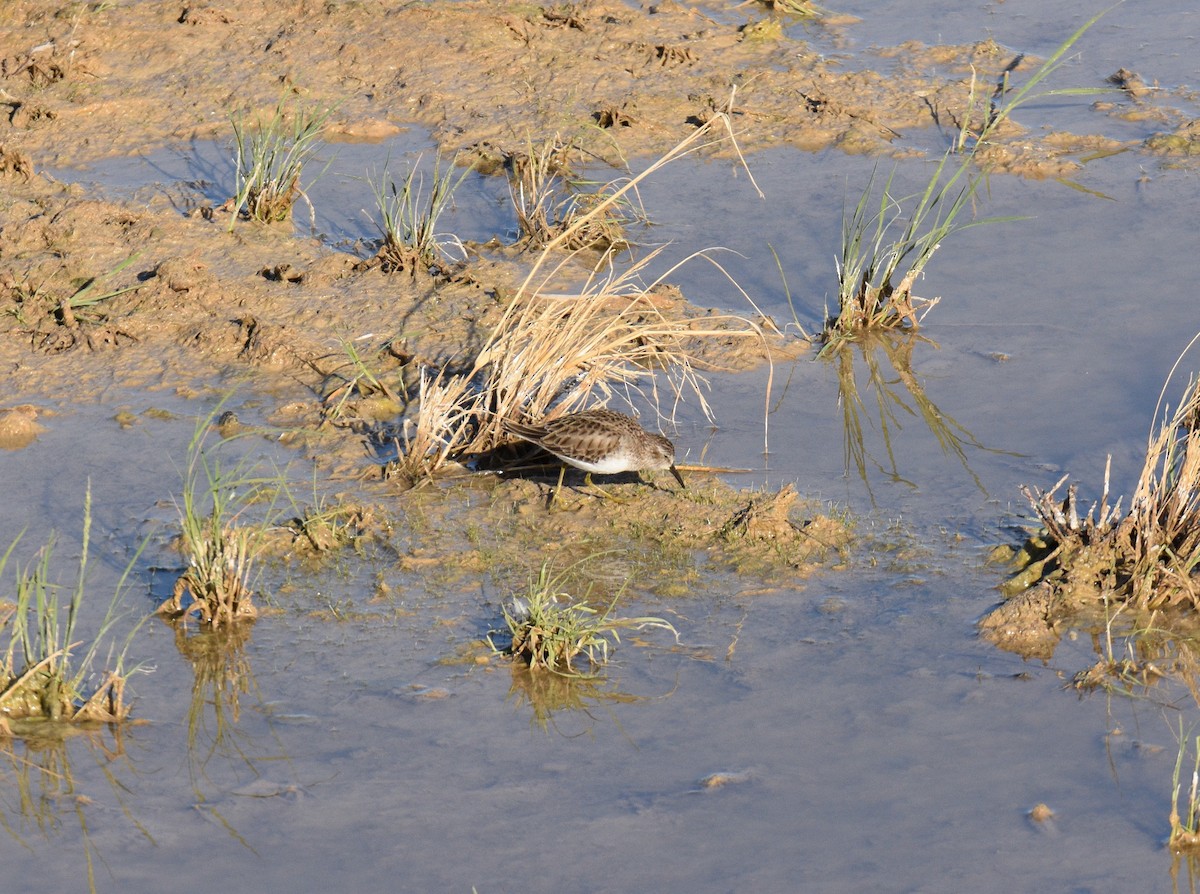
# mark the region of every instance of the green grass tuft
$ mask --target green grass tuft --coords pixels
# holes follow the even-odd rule
[[[575,660],[582,654],[592,668],[607,665],[610,647],[619,643],[619,630],[660,629],[670,631],[678,640],[678,632],[668,621],[655,617],[619,618],[612,614],[623,587],[603,610],[587,605],[586,598],[576,601],[561,589],[567,576],[581,563],[577,563],[559,575],[551,575],[549,562],[542,564],[538,577],[520,594],[514,594],[510,603],[503,608],[504,619],[512,642],[503,652],[525,661],[532,669],[543,669],[562,674],[576,674]]]

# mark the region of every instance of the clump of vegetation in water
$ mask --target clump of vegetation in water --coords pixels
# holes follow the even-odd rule
[[[100,667],[100,644],[111,640],[115,626],[122,616],[117,608],[132,562],[122,575],[98,630],[85,649],[77,628],[85,593],[91,519],[90,489],[85,499],[82,547],[75,584],[64,601],[60,586],[51,578],[56,539],[52,536],[29,563],[15,571],[15,602],[0,602],[0,636],[8,641],[0,660],[0,735],[20,734],[29,728],[22,723],[40,721],[69,722],[92,721],[117,722],[127,719],[130,709],[124,698],[126,682],[132,670],[125,669],[126,653],[136,624],[120,646],[110,646],[106,667]],[[19,536],[0,557],[0,580],[19,543]]]
[[[270,223],[287,220],[295,203],[304,193],[300,180],[304,165],[317,150],[330,110],[300,108],[290,111],[285,97],[278,102],[272,116],[266,119],[258,118],[251,127],[242,116],[233,116],[232,123],[235,140],[235,195],[230,203],[233,207],[228,227],[231,231],[243,209],[251,220]]]
[[[157,611],[172,620],[194,615],[201,624],[216,628],[258,615],[252,599],[251,572],[265,532],[275,519],[274,498],[282,489],[278,478],[258,476],[242,462],[231,469],[222,464],[219,453],[222,442],[209,449],[205,440],[219,408],[198,423],[189,446],[188,463],[183,476],[182,499],[178,506],[181,529],[181,548],[189,564],[177,581],[172,595]],[[266,517],[255,523],[243,518],[250,505],[267,500]]]
[[[894,170],[877,190],[874,170],[853,209],[843,211],[841,249],[837,264],[838,291],[836,313],[828,316],[821,334],[824,354],[872,332],[919,328],[921,319],[939,300],[917,298],[912,290],[936,251],[950,234],[974,226],[1017,219],[1010,217],[961,221],[964,211],[974,204],[981,176],[986,177],[987,165],[984,149],[1018,108],[1033,100],[1049,96],[1093,94],[1104,91],[1092,88],[1068,88],[1034,93],[1037,86],[1061,66],[1070,47],[1100,18],[1099,13],[1078,29],[1018,88],[1011,88],[1007,69],[986,101],[977,91],[974,74],[965,108],[951,145],[935,166],[924,189],[901,197],[892,193]]]
[[[437,229],[439,219],[452,202],[455,191],[470,172],[470,167],[457,176],[452,165],[447,165],[445,171],[440,157],[435,160],[430,187],[426,192],[423,175],[418,172],[419,156],[402,181],[398,183],[386,169],[374,189],[382,238],[374,259],[385,272],[418,272],[437,267],[451,252],[466,257],[461,242],[456,236],[439,233]]]
[[[1018,571],[1002,589],[1010,599],[983,621],[984,630],[1001,643],[1024,636],[1027,629],[1051,629],[1064,619],[1102,610],[1110,617],[1121,612],[1132,624],[1156,611],[1153,628],[1168,627],[1170,609],[1184,609],[1188,617],[1200,608],[1200,444],[1200,378],[1192,375],[1175,410],[1162,406],[1170,375],[1158,401],[1143,466],[1128,512],[1122,512],[1120,499],[1110,505],[1107,469],[1101,499],[1084,513],[1080,508],[1074,483],[1061,495],[1065,475],[1049,491],[1021,487],[1042,528],[1029,538],[1016,560]]]
[[[619,643],[618,630],[625,629],[639,631],[650,629],[667,630],[678,639],[678,633],[668,621],[657,617],[615,618],[612,613],[622,588],[604,609],[592,608],[585,599],[575,600],[561,589],[566,575],[551,575],[549,563],[543,563],[537,578],[521,594],[515,594],[502,611],[511,640],[504,652],[525,661],[530,668],[542,669],[564,674],[576,674],[575,660],[582,654],[592,668],[608,663],[609,648]]]
[[[1200,853],[1200,735],[1189,743],[1189,736],[1185,735],[1181,719],[1178,736],[1179,745],[1173,777],[1172,804],[1169,821],[1171,827],[1168,844],[1174,852]],[[1180,778],[1189,749],[1194,759],[1193,769],[1182,812],[1179,808],[1183,785]]]

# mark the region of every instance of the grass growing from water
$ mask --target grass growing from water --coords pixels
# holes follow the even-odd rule
[[[124,666],[132,629],[120,646],[111,643],[115,626],[122,616],[118,604],[133,562],[124,571],[96,634],[85,648],[77,629],[85,595],[91,520],[90,488],[84,503],[83,538],[76,580],[65,599],[52,574],[56,541],[53,535],[26,566],[17,568],[15,576],[15,603],[0,604],[0,634],[9,640],[0,663],[0,734],[13,735],[12,723],[29,720],[118,722],[126,719],[130,710],[123,697],[129,672]],[[0,558],[0,579],[20,540],[19,536]],[[101,668],[100,649],[103,642],[111,645]]]
[[[430,187],[426,193],[424,175],[418,173],[419,156],[401,183],[397,183],[386,169],[379,183],[374,189],[382,239],[376,257],[385,272],[427,270],[436,267],[453,252],[465,256],[462,245],[456,236],[438,233],[438,220],[452,203],[454,193],[471,171],[469,167],[457,175],[451,163],[443,171],[443,158],[435,158]]]
[[[304,165],[315,153],[331,110],[297,108],[290,111],[286,97],[280,99],[271,117],[266,119],[259,117],[251,126],[241,115],[232,118],[235,141],[235,195],[232,201],[233,208],[228,227],[231,232],[244,209],[250,219],[262,222],[279,222],[288,218],[297,199],[305,195],[300,180]]]
[[[1065,64],[1068,51],[1108,10],[1104,10],[1085,22],[1044,61],[1020,87],[1013,87],[1010,80],[1011,71],[1024,57],[1020,57],[1005,69],[987,99],[979,92],[977,80],[973,68],[967,105],[958,123],[958,129],[951,146],[952,151],[971,155],[997,133],[1018,108],[1030,102],[1051,97],[1093,95],[1110,91],[1104,88],[1063,88],[1034,92],[1040,84]]]
[[[548,563],[544,563],[537,577],[522,594],[514,594],[510,603],[503,608],[504,620],[512,640],[505,653],[524,660],[531,669],[543,669],[562,674],[576,674],[575,660],[582,654],[593,669],[608,663],[609,649],[619,643],[619,630],[665,629],[678,639],[678,631],[668,622],[658,617],[618,618],[611,614],[624,588],[619,591],[604,609],[592,608],[584,598],[576,601],[561,588],[578,563],[559,575],[552,575]]]
[[[1063,65],[1065,54],[1104,13],[1099,13],[1078,29],[1018,88],[1011,88],[1007,70],[984,108],[973,74],[967,105],[950,148],[942,155],[923,189],[900,197],[893,193],[894,169],[877,189],[877,171],[873,171],[853,210],[844,207],[840,255],[836,262],[838,285],[836,314],[827,317],[822,333],[823,355],[870,332],[919,328],[921,319],[939,300],[918,298],[912,291],[936,251],[948,236],[973,226],[1021,219],[1014,217],[967,219],[964,213],[975,206],[981,178],[986,178],[988,169],[985,147],[1017,109],[1031,101],[1049,96],[1094,94],[1105,91],[1089,87],[1035,92],[1038,85]]]
[[[1174,769],[1172,788],[1172,807],[1169,819],[1171,829],[1168,841],[1169,847],[1176,852],[1186,851],[1194,853],[1200,850],[1200,735],[1193,738],[1184,732],[1182,718],[1179,722],[1177,758]],[[1186,797],[1181,809],[1181,796],[1183,792],[1182,771],[1190,750],[1193,761],[1192,771]]]
[[[189,564],[176,583],[173,594],[157,610],[171,620],[193,615],[205,626],[219,628],[258,615],[252,599],[251,574],[263,535],[279,515],[275,502],[282,489],[279,477],[259,477],[245,459],[230,468],[221,462],[220,451],[226,440],[211,446],[205,442],[220,407],[198,423],[188,449],[188,462],[184,471],[181,501],[177,503],[181,528],[181,548]],[[251,504],[266,503],[266,508],[259,521],[251,522],[244,517]]]

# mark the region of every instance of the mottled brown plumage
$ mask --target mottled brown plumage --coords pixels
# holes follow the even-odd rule
[[[633,418],[609,409],[599,408],[564,415],[537,425],[506,422],[504,426],[507,432],[540,447],[567,464],[591,474],[615,474],[623,472],[667,469],[685,487],[682,477],[674,465],[675,452],[673,444],[664,436],[645,431]]]

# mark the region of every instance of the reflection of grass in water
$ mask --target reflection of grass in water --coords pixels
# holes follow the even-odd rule
[[[874,467],[893,481],[913,485],[900,474],[893,439],[902,428],[906,417],[920,419],[934,436],[943,453],[957,459],[981,491],[986,492],[979,477],[971,470],[967,455],[968,448],[998,452],[981,444],[967,429],[939,408],[928,396],[911,367],[913,348],[918,342],[936,347],[935,342],[908,332],[878,333],[853,344],[843,344],[828,357],[836,365],[840,404],[843,416],[843,439],[846,471],[854,468],[869,489],[869,468]],[[868,448],[865,428],[868,421],[874,425],[876,419],[886,456],[886,463],[875,458]],[[856,362],[859,358],[865,366],[867,380],[860,387]],[[874,406],[870,410],[861,396],[868,391],[874,395]]]
[[[582,713],[592,719],[596,719],[592,711],[598,708],[641,701],[641,697],[618,691],[604,677],[543,673],[520,663],[513,663],[509,696],[520,706],[528,705],[531,711],[531,723],[546,732],[555,721],[555,714]]]
[[[241,711],[241,696],[249,692],[253,681],[250,664],[244,652],[254,625],[247,623],[220,630],[205,629],[192,632],[182,625],[174,625],[176,648],[193,670],[192,694],[187,723],[189,750],[199,766],[203,766],[214,754],[242,754],[234,738]],[[205,749],[203,757],[196,759],[201,747]]]
[[[261,758],[251,752],[251,742],[247,734],[239,728],[242,696],[253,692],[260,705],[263,701],[257,689],[249,660],[245,652],[253,627],[253,620],[219,629],[205,628],[190,631],[185,625],[173,624],[176,648],[193,670],[193,683],[187,718],[187,740],[189,773],[198,810],[213,818],[232,838],[251,851],[257,853],[247,840],[206,796],[203,782],[208,779],[207,767],[214,758],[219,758],[223,765],[243,765],[256,777],[261,774],[255,763]]]
[[[41,723],[20,739],[0,739],[0,825],[22,847],[33,848],[25,838],[34,833],[49,841],[65,832],[65,820],[73,815],[79,826],[84,852],[88,892],[95,893],[95,857],[102,857],[91,838],[87,809],[95,802],[78,786],[70,751],[85,745],[111,788],[122,812],[151,844],[155,843],[148,830],[135,819],[125,799],[129,787],[117,775],[118,768],[126,759],[121,725],[68,726]],[[57,859],[63,851],[60,847],[55,851]],[[88,790],[94,792],[97,786],[89,784]]]

